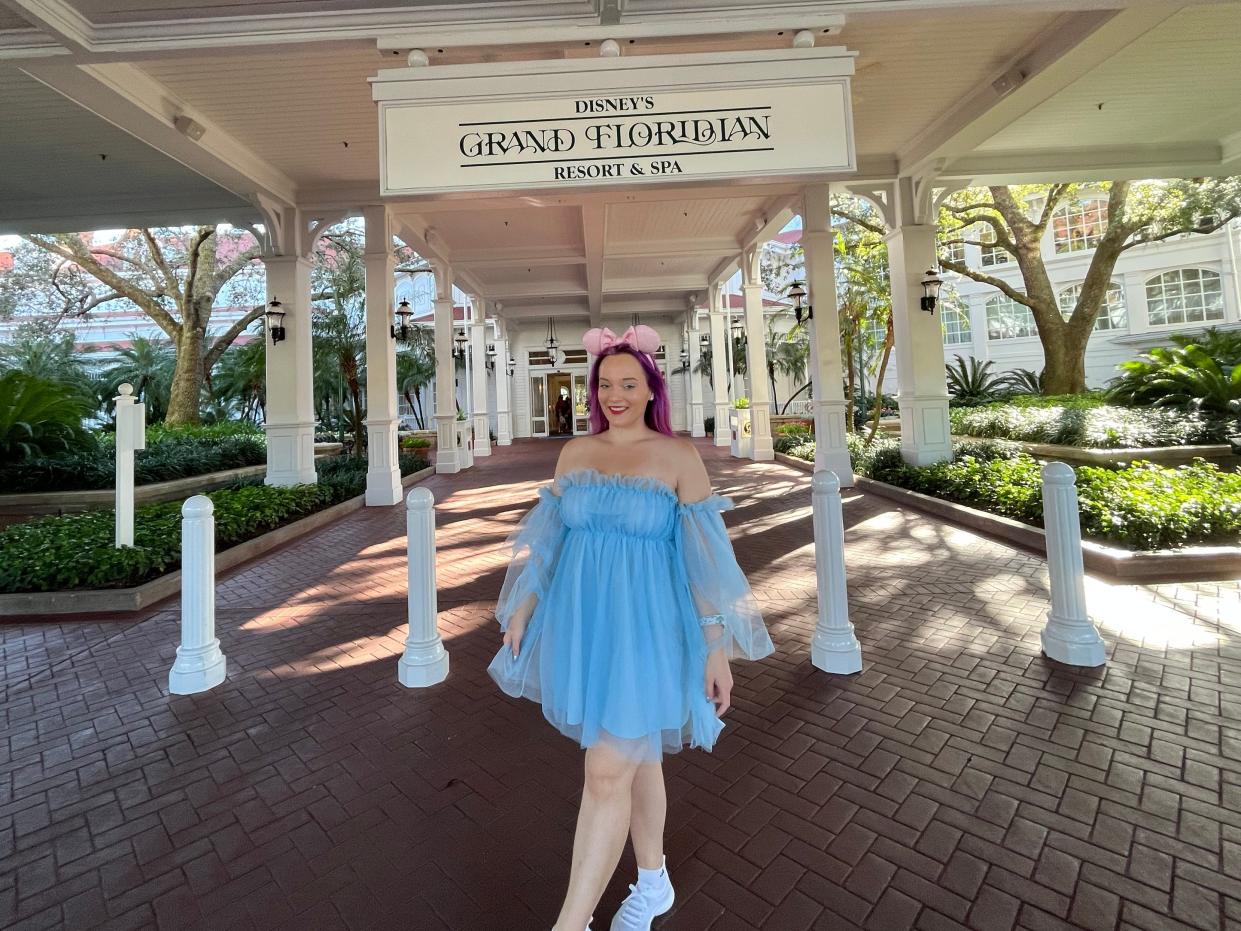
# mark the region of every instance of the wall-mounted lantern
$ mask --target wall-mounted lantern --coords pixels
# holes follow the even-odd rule
[[[455,332],[454,339],[454,349],[453,353],[455,357],[464,358],[465,354],[465,350],[468,340],[464,327]]]
[[[801,324],[804,316],[807,320],[813,319],[812,305],[802,303],[808,294],[801,281],[792,281],[785,294],[794,301],[794,315],[797,323]]]
[[[938,303],[942,287],[944,283],[934,268],[927,271],[927,278],[921,282],[924,291],[924,295],[921,300],[921,309],[927,312],[934,313]]]
[[[392,337],[402,343],[409,342],[410,332],[409,320],[413,313],[407,300],[402,298],[395,313],[397,321],[391,328]]]
[[[285,329],[282,323],[286,313],[282,308],[282,304],[274,296],[264,314],[272,343],[276,344],[285,339]]]

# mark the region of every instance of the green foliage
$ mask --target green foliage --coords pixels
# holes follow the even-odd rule
[[[715,420],[714,416],[709,416],[704,418],[704,431],[707,436],[713,436],[715,429]]]
[[[91,436],[82,428],[82,421],[87,412],[87,405],[79,393],[65,384],[32,376],[19,371],[11,371],[0,376],[0,460],[15,462],[58,453],[66,453],[88,448],[92,445]]]
[[[261,431],[241,424],[221,424],[208,427],[148,428],[147,449],[135,453],[135,484],[142,485],[266,463],[266,441]],[[0,467],[0,488],[11,493],[82,490],[112,488],[115,483],[115,464],[113,438],[109,436],[95,450],[76,454],[34,458],[17,464]]]
[[[992,361],[980,362],[976,357],[971,357],[967,360],[958,355],[953,363],[946,366],[946,372],[949,393],[955,405],[964,407],[975,406],[995,401],[1004,393],[1006,386],[1005,378],[991,373]]]
[[[1028,369],[1019,368],[1005,374],[1002,378],[1005,387],[1014,392],[1025,393],[1032,395],[1039,395],[1043,392],[1044,380],[1042,374]]]
[[[886,468],[902,463],[899,437],[879,433],[868,444],[860,433],[854,432],[846,435],[846,440],[850,455],[853,471],[861,475],[873,477],[875,470]]]
[[[735,399],[734,408],[740,410],[745,409],[749,409],[750,405],[750,400],[746,397],[740,397]]]
[[[0,530],[0,593],[131,587],[180,567],[181,501],[138,507],[135,519],[135,546],[119,549],[113,547],[115,514],[111,510],[42,518]],[[228,548],[334,504],[364,493],[367,464],[350,457],[336,457],[318,462],[319,484],[288,487],[269,487],[255,480],[208,493],[214,504],[216,550]],[[399,462],[403,476],[427,467],[425,458],[402,455]]]
[[[994,404],[978,408],[949,411],[953,434],[1092,448],[1142,448],[1222,442],[1226,428],[1219,420],[1171,411],[1121,407],[1100,404],[1093,398],[1074,400],[1051,404]]]
[[[402,440],[400,445],[402,449],[424,449],[429,448],[432,444],[430,437],[417,436],[419,437],[407,437]]]
[[[1241,333],[1221,332],[1213,328],[1196,337],[1182,335],[1174,336],[1175,347],[1155,347],[1137,359],[1120,363],[1123,374],[1112,382],[1107,396],[1115,402],[1128,405],[1150,405],[1226,415],[1231,409],[1232,402],[1241,401]]]

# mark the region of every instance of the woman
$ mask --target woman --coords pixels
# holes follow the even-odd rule
[[[618,338],[608,329],[587,331],[582,342],[596,358],[590,374],[588,408],[592,434],[569,441],[559,455],[553,489],[540,488],[540,500],[510,538],[515,552],[496,606],[504,643],[488,671],[507,694],[540,702],[547,720],[586,749],[584,787],[574,843],[568,892],[553,931],[589,931],[590,918],[623,851],[627,832],[631,836],[640,875],[611,924],[613,931],[648,931],[653,918],[669,910],[675,898],[662,851],[666,796],[660,759],[686,745],[711,750],[722,728],[732,686],[729,656],[762,658],[774,649],[746,580],[738,568],[721,516],[732,502],[711,494],[708,476],[695,447],[671,431],[667,388],[652,357],[661,340],[652,328],[637,325]]]

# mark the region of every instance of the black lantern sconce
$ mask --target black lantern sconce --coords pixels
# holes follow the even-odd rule
[[[927,278],[921,282],[924,291],[924,295],[921,300],[921,309],[932,314],[937,307],[943,283],[936,270],[932,269],[927,271]]]
[[[811,305],[802,303],[808,294],[801,281],[792,281],[786,292],[787,296],[794,300],[794,315],[797,323],[801,324],[804,316],[807,320],[813,320],[813,310]]]
[[[559,346],[554,319],[548,316],[547,335],[545,341],[545,346],[549,355],[554,357],[555,353]]]
[[[391,327],[391,331],[393,338],[401,342],[408,342],[410,335],[409,319],[413,313],[411,309],[408,300],[402,298],[396,311],[397,323]]]
[[[465,358],[465,350],[468,340],[468,338],[464,328],[457,330],[454,336],[454,348],[453,353],[454,357],[461,358]]]
[[[510,378],[514,374],[516,366],[516,361],[510,352],[507,357],[506,366],[507,373]]]
[[[286,312],[282,310],[282,303],[273,297],[264,314],[267,323],[267,327],[273,344],[279,343],[285,339],[285,329],[283,322]]]
[[[490,371],[494,371],[498,356],[495,344],[493,343],[487,346],[485,362],[486,368]]]

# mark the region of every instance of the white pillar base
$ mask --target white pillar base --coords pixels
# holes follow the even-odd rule
[[[172,694],[183,695],[195,694],[207,691],[223,682],[226,675],[226,660],[220,648],[218,639],[214,639],[206,645],[192,648],[178,646],[175,661],[169,676],[169,689]]]
[[[731,446],[731,435],[729,419],[731,408],[727,401],[715,403],[714,432],[714,445],[718,447]]]
[[[437,684],[445,680],[449,671],[449,656],[438,638],[434,640],[412,644],[407,642],[403,655],[398,664],[398,680],[401,685],[410,688],[420,688]]]
[[[815,429],[815,453],[814,472],[831,471],[838,477],[841,487],[853,487],[855,483],[847,444],[846,423],[847,406],[843,400],[815,400],[813,404],[813,418]]]
[[[398,423],[397,419],[383,420],[368,418],[365,422],[368,438],[368,466],[365,502],[367,506],[390,506],[401,502],[403,489],[397,459],[397,429]]]
[[[267,435],[267,471],[264,483],[275,486],[287,486],[316,483],[317,479],[314,462],[314,421],[295,423],[268,423],[264,428]]]
[[[437,474],[455,474],[463,469],[456,443],[455,424],[456,420],[455,415],[450,414],[442,415],[437,414],[434,418],[436,423],[437,437],[435,469]]]
[[[691,404],[691,428],[690,432],[692,437],[706,437],[704,423],[703,406],[702,402],[695,402]]]
[[[902,393],[899,397],[899,404],[901,424],[901,449],[904,459],[911,465],[920,466],[951,460],[952,454],[948,398],[941,396],[913,396]]]
[[[752,439],[753,443],[749,457],[754,461],[773,461],[775,457],[770,418],[770,402],[757,402],[751,401]]]
[[[491,456],[490,427],[488,414],[482,413],[473,415],[473,433],[474,437],[473,456],[478,457]]]
[[[507,446],[512,444],[513,437],[512,430],[512,421],[511,412],[504,410],[500,410],[497,415],[497,446]]]
[[[1049,617],[1041,636],[1042,652],[1050,659],[1069,665],[1087,667],[1097,667],[1107,663],[1106,645],[1093,625],[1084,626],[1074,619],[1057,617],[1053,612]]]
[[[835,674],[853,674],[862,671],[862,657],[860,644],[852,633],[826,634],[816,633],[812,640],[812,665],[822,671]]]

